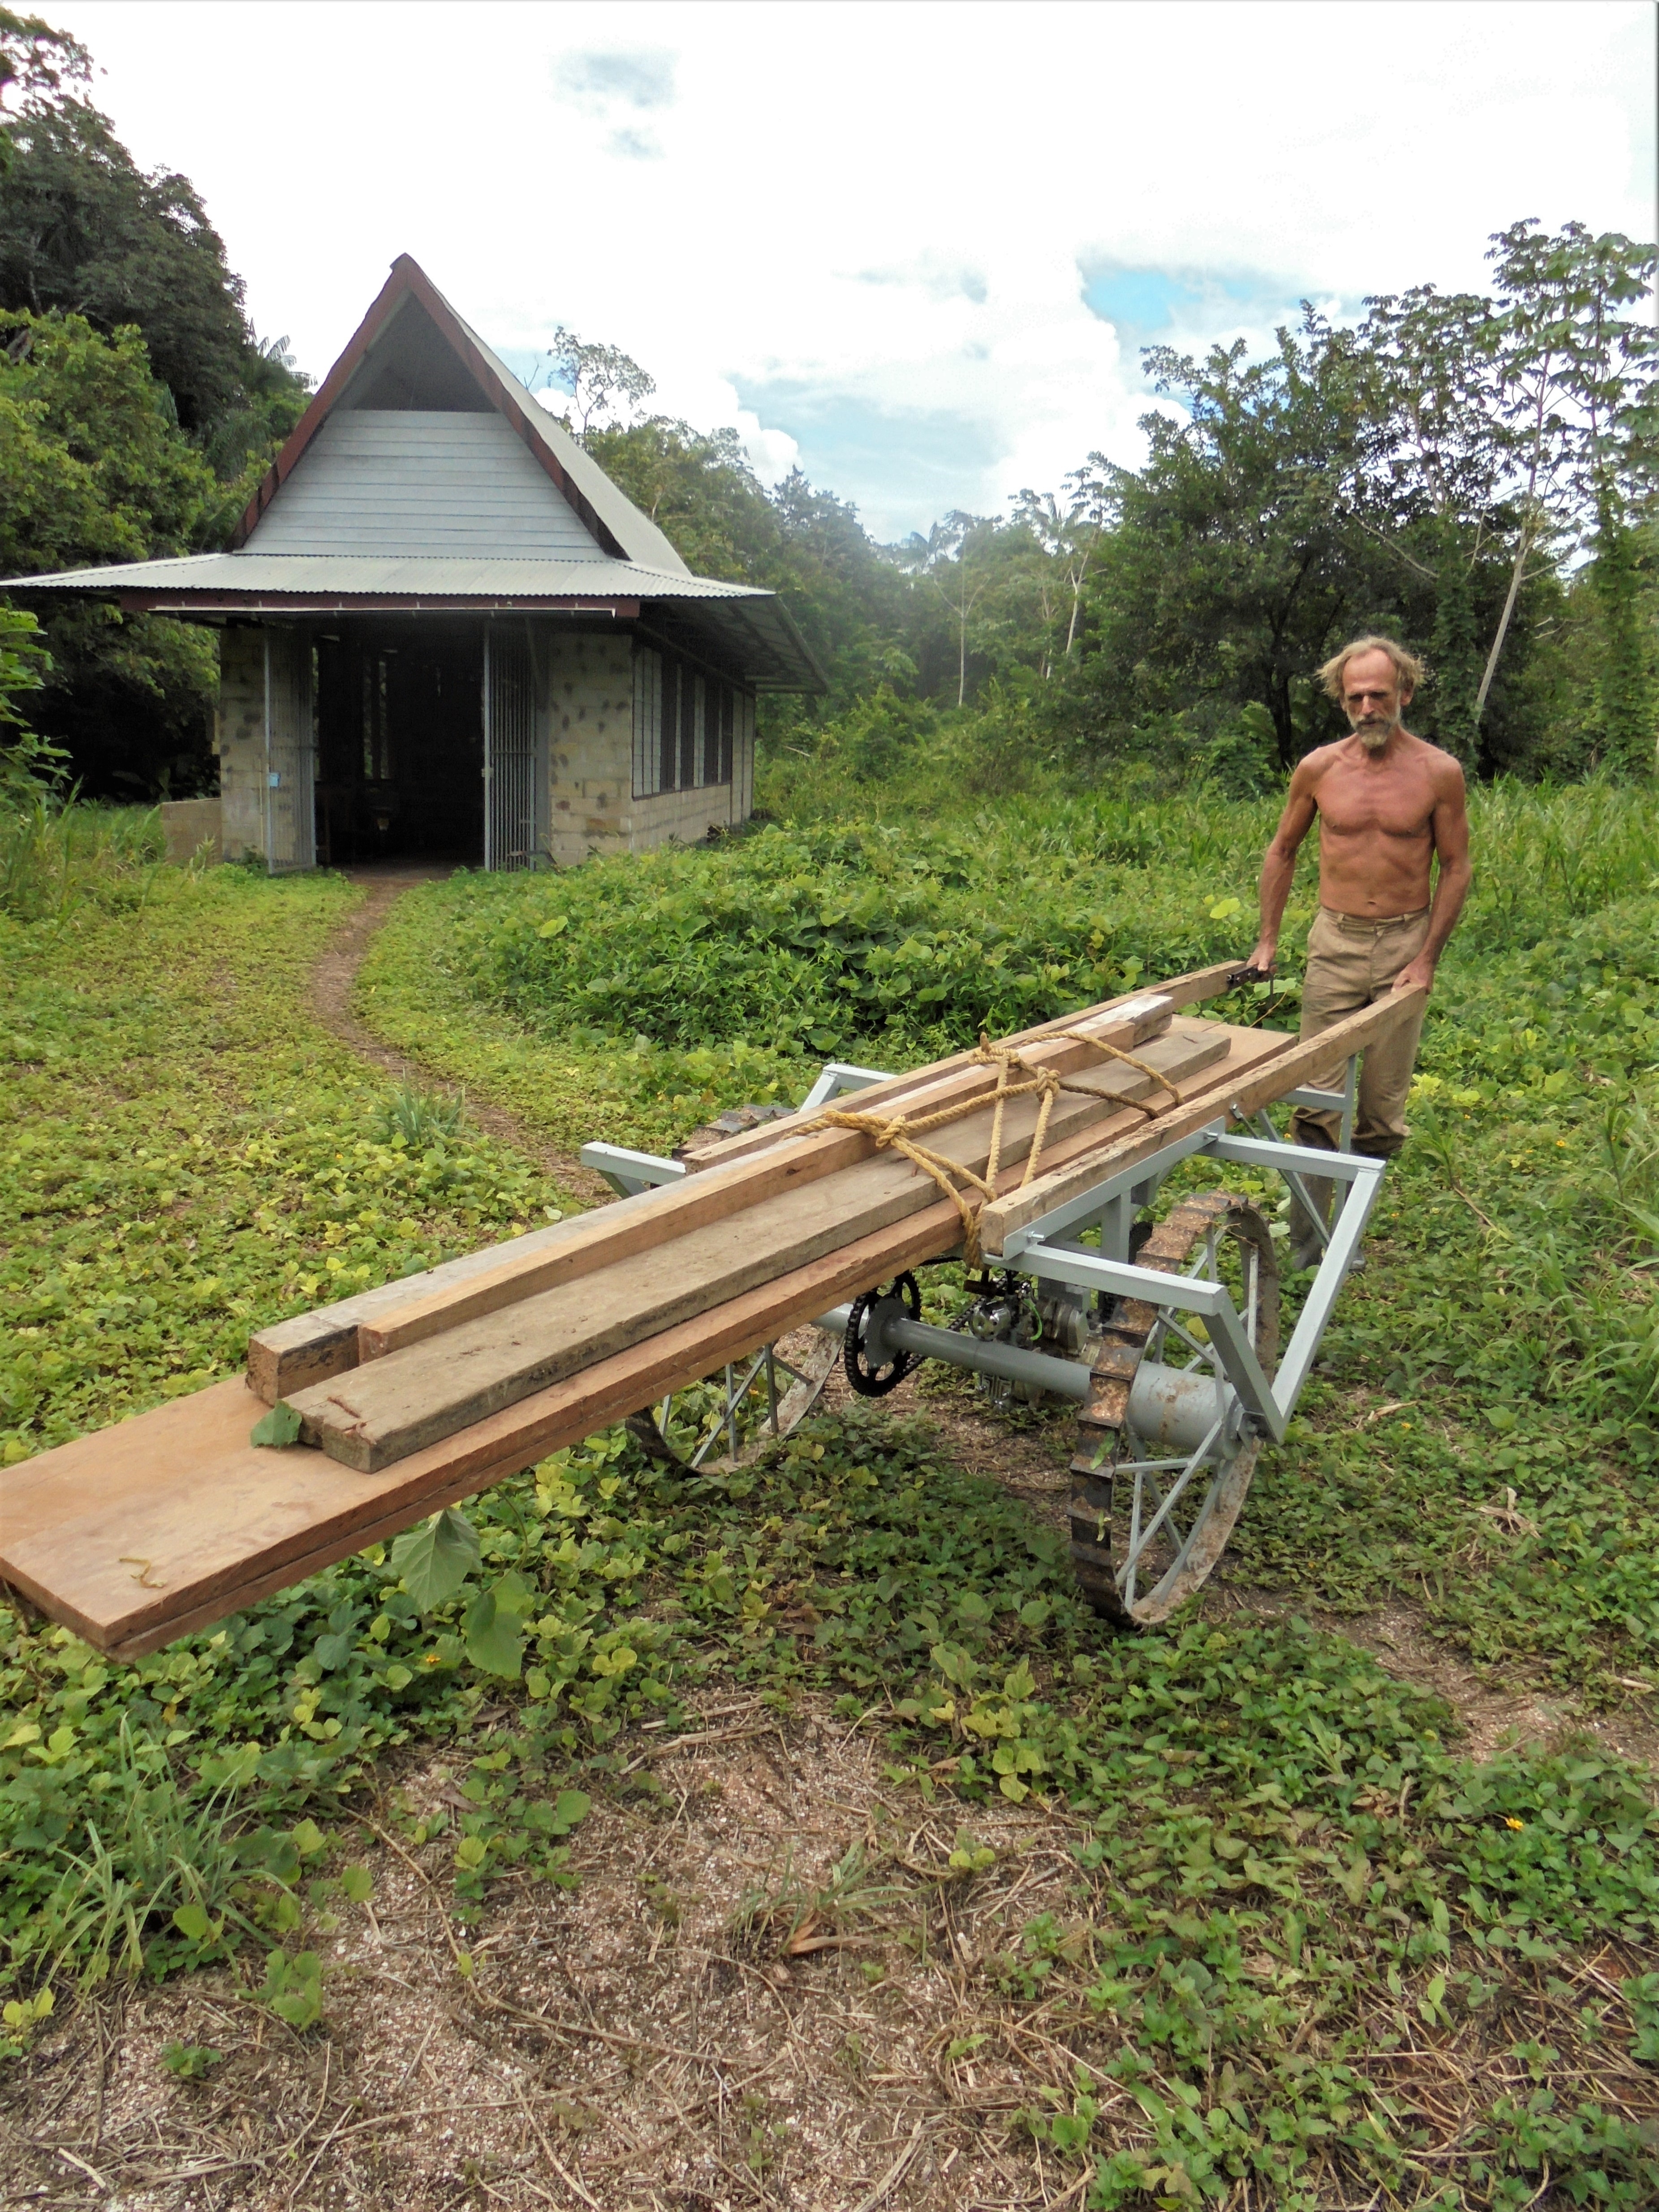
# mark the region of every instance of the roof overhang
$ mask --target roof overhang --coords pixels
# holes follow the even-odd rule
[[[383,612],[592,613],[626,619],[637,618],[641,610],[638,599],[556,599],[480,594],[429,595],[385,593],[334,594],[303,592],[287,594],[131,592],[119,594],[115,602],[123,611],[172,613],[182,617],[287,617]]]
[[[757,691],[817,694],[828,690],[828,680],[782,602],[772,592],[602,560],[568,562],[510,558],[265,555],[251,552],[194,556],[0,580],[0,592],[22,598],[100,599],[130,612],[152,612],[217,626],[234,620],[277,622],[377,616],[548,616],[611,619],[635,623],[672,648],[705,658],[728,677]]]

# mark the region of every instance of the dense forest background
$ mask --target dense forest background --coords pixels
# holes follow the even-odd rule
[[[698,571],[776,589],[830,676],[826,698],[768,703],[765,745],[877,786],[945,749],[969,789],[1010,790],[1037,773],[1088,774],[1124,762],[1242,795],[1266,788],[1337,726],[1310,673],[1348,635],[1381,629],[1425,652],[1433,676],[1413,721],[1480,773],[1555,778],[1653,772],[1659,684],[1659,513],[1651,247],[1571,223],[1553,237],[1522,220],[1492,239],[1487,294],[1443,294],[1431,283],[1371,301],[1357,328],[1334,325],[1309,307],[1263,360],[1237,342],[1199,358],[1149,349],[1148,460],[1134,471],[1091,453],[1059,489],[1023,489],[1001,516],[955,513],[897,546],[876,544],[852,506],[796,472],[772,489],[758,481],[734,430],[706,433],[653,411],[651,376],[615,348],[560,330],[543,374],[574,431]],[[283,340],[258,337],[222,242],[188,179],[140,170],[87,97],[90,56],[42,20],[0,14],[0,574],[16,574],[220,547],[308,397]],[[136,799],[211,787],[212,636],[167,620],[64,603],[43,611],[44,659],[22,616],[0,614],[0,686],[91,795]]]

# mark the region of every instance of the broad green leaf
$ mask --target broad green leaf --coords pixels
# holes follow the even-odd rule
[[[300,1437],[302,1424],[299,1412],[283,1400],[280,1401],[254,1425],[249,1438],[253,1446],[284,1447],[295,1443]]]
[[[173,2041],[164,2045],[161,2054],[162,2063],[178,2078],[187,2081],[196,2081],[204,2078],[213,2067],[222,2063],[224,2054],[215,2047]]]
[[[495,1590],[479,1592],[469,1604],[462,1619],[465,1650],[470,1662],[482,1671],[515,1680],[521,1671],[524,1632],[522,1618],[500,1606]]]
[[[360,1863],[353,1863],[343,1868],[340,1877],[342,1886],[348,1898],[355,1903],[366,1903],[372,1894],[374,1887],[373,1874],[368,1867]]]
[[[565,1789],[559,1792],[553,1807],[554,1832],[563,1835],[585,1818],[591,1808],[591,1799],[587,1794],[577,1789]]]
[[[477,1535],[471,1523],[453,1508],[449,1508],[399,1536],[392,1544],[390,1564],[421,1613],[428,1613],[454,1595],[482,1560]]]
[[[315,1953],[303,1952],[291,1958],[278,1949],[268,1954],[265,1980],[259,1995],[272,2012],[297,2031],[302,2031],[315,2024],[322,2014],[320,1963]]]
[[[191,1903],[175,1909],[172,1915],[173,1925],[191,1942],[200,1942],[208,1936],[211,1924],[208,1912],[199,1903]]]

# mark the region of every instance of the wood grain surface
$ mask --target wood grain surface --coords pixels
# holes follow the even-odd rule
[[[396,1349],[289,1399],[304,1421],[304,1438],[357,1471],[374,1472],[633,1344],[924,1211],[939,1195],[935,1182],[910,1159],[889,1152],[677,1233],[582,1277]],[[1152,1095],[1159,1086],[1141,1071],[1118,1062],[1072,1078],[1088,1090],[1059,1094],[1048,1125],[1054,1142],[1113,1115],[1117,1101]],[[1229,1041],[1200,1021],[1186,1021],[1140,1048],[1148,1063],[1177,1082],[1226,1056]],[[993,1109],[981,1106],[931,1139],[947,1157],[984,1172],[993,1137]],[[1012,1167],[1027,1158],[1038,1114],[1036,1099],[1010,1101],[1005,1109],[1001,1159]],[[749,1175],[764,1180],[765,1161],[751,1164]],[[366,1329],[361,1340],[371,1347],[380,1331]]]
[[[988,1253],[1001,1254],[1007,1237],[1101,1181],[1200,1128],[1217,1113],[1213,1091],[1207,1104],[1191,1104],[1160,1118],[1156,1133],[1134,1133],[1076,1159],[1072,1164],[1042,1175],[1024,1188],[987,1206],[981,1221],[981,1244]],[[1285,1036],[1269,1061],[1230,1092],[1224,1104],[1237,1104],[1246,1116],[1311,1081],[1316,1072],[1359,1052],[1419,1007],[1426,994],[1419,989],[1397,992],[1350,1016],[1305,1042]]]
[[[373,1475],[353,1473],[318,1450],[255,1449],[247,1439],[258,1407],[238,1376],[49,1451],[0,1474],[0,1579],[105,1653],[129,1659],[226,1616],[518,1471],[804,1324],[844,1299],[955,1247],[960,1226],[955,1208],[941,1199],[917,1213],[612,1355]],[[1247,1071],[1287,1045],[1282,1036],[1207,1024],[1229,1040],[1228,1057],[1188,1083],[1215,1114]],[[1128,1109],[1056,1144],[1047,1156],[1059,1168],[1139,1128],[1142,1117]],[[999,1181],[1011,1191],[1024,1169],[1016,1164]]]

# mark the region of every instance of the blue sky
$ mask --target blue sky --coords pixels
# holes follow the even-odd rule
[[[1115,328],[1127,358],[1137,362],[1142,347],[1166,343],[1185,352],[1201,352],[1210,344],[1247,331],[1256,337],[1283,325],[1298,325],[1303,299],[1316,293],[1315,303],[1334,321],[1354,320],[1364,313],[1363,301],[1255,272],[1125,266],[1108,261],[1081,269],[1084,302],[1091,313]]]
[[[1379,0],[799,0],[763,7],[742,0],[472,0],[463,12],[437,0],[67,0],[46,12],[88,42],[105,71],[94,93],[141,162],[184,171],[203,191],[264,333],[288,333],[304,367],[325,372],[399,252],[409,252],[497,349],[529,362],[559,323],[623,348],[656,376],[660,405],[705,428],[735,424],[769,481],[797,462],[894,538],[957,507],[995,513],[1023,487],[1052,489],[1094,449],[1133,465],[1144,450],[1141,345],[1164,340],[1191,351],[1242,333],[1255,350],[1306,296],[1343,317],[1370,291],[1481,283],[1488,234],[1523,216],[1653,235],[1655,14],[1633,0],[1446,0],[1411,9]]]

